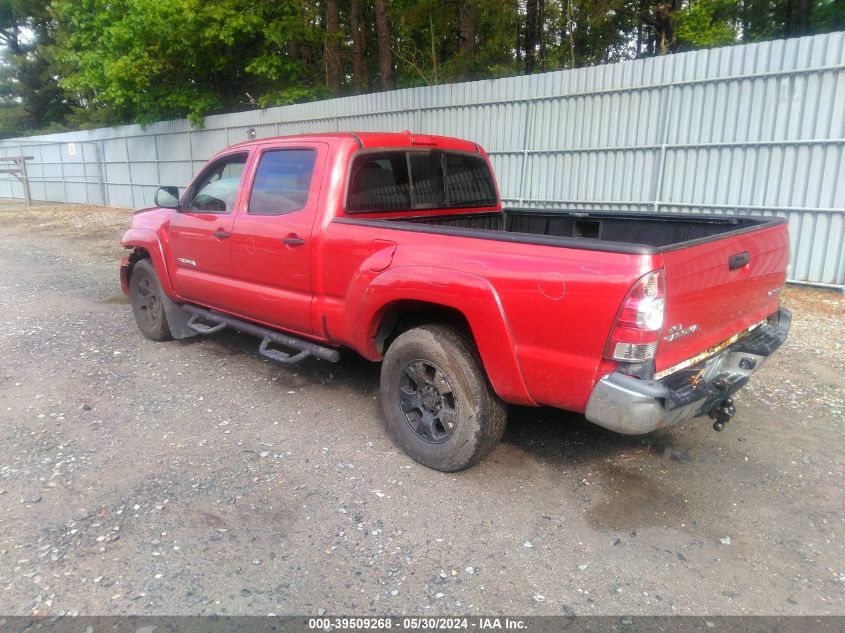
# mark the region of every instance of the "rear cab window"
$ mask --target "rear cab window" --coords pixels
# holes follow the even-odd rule
[[[354,157],[350,171],[345,209],[349,213],[355,213],[482,207],[495,206],[498,202],[489,166],[481,156],[450,151],[435,150],[426,152],[410,150],[388,150],[373,152],[363,152]]]
[[[464,207],[481,206],[486,206],[497,203],[496,193],[487,162],[480,157],[463,154],[446,153],[445,157],[446,175],[446,189],[449,195],[450,206]]]
[[[347,209],[357,211],[398,211],[410,208],[411,203],[409,174],[406,155],[403,151],[365,154],[357,157],[353,160],[347,198]]]

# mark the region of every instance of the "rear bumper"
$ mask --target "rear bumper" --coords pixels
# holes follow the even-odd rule
[[[791,319],[790,311],[782,308],[764,324],[707,359],[676,372],[658,381],[638,379],[616,372],[603,377],[594,387],[585,412],[586,418],[594,423],[619,433],[633,435],[646,433],[673,425],[693,417],[708,414],[714,407],[744,386],[750,377],[787,338]]]

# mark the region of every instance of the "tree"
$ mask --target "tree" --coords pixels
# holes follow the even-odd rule
[[[354,93],[364,93],[369,87],[369,76],[366,55],[367,30],[364,18],[364,13],[361,0],[350,0],[350,26],[352,42],[352,80]]]
[[[58,28],[64,88],[76,94],[88,109],[107,108],[113,120],[145,122],[187,115],[197,123],[206,113],[296,101],[325,95],[325,83],[314,80],[313,63],[322,56],[314,53],[319,37],[316,12],[308,12],[300,3],[253,3],[247,0],[82,0],[52,4]]]
[[[375,14],[375,23],[378,46],[378,63],[380,87],[384,90],[388,90],[394,88],[394,78],[393,55],[391,25],[387,12],[387,0],[374,0]]]
[[[805,35],[809,32],[809,28],[813,6],[812,0],[786,0],[786,11],[784,29],[784,34],[788,37]]]
[[[698,0],[680,10],[674,18],[676,35],[680,48],[700,48],[730,45],[736,43],[741,23],[736,4],[730,0]]]
[[[475,36],[475,12],[473,4],[470,0],[459,0],[459,49],[460,53],[466,56],[473,56],[476,46]]]
[[[810,25],[811,33],[816,33],[845,30],[845,0],[819,0],[814,5]]]
[[[0,42],[3,46],[0,62],[0,107],[3,111],[0,135],[6,136],[19,134],[25,131],[50,126],[60,126],[70,110],[70,106],[53,73],[51,51],[53,43],[52,25],[44,3],[33,0],[1,0],[0,5]]]
[[[326,84],[331,93],[338,94],[341,88],[340,31],[340,10],[338,0],[325,0],[325,21],[326,35],[325,52]]]
[[[0,0],[0,134],[19,135],[25,131],[149,121],[187,116],[198,125],[206,114],[291,103],[376,89],[422,85],[586,66],[714,46],[845,29],[845,0],[50,0]]]
[[[526,0],[526,11],[524,35],[524,46],[525,74],[529,74],[534,73],[538,32],[538,19],[539,13],[538,0]]]

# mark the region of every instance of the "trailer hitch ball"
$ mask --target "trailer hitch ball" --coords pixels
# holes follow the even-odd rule
[[[713,429],[718,432],[722,431],[735,413],[736,410],[732,398],[727,398],[715,406],[711,410],[709,415],[714,420]]]

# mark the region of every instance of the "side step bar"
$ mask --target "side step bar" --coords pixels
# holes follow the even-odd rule
[[[189,329],[200,334],[212,334],[229,327],[235,330],[258,337],[262,339],[259,349],[259,354],[274,361],[286,364],[293,364],[301,361],[311,356],[330,362],[338,362],[341,356],[337,350],[314,343],[259,326],[237,318],[215,312],[191,305],[182,305],[183,310],[190,315],[187,325]],[[274,343],[297,353],[289,353],[268,347]]]

